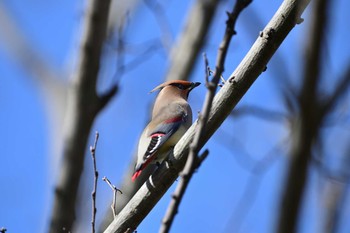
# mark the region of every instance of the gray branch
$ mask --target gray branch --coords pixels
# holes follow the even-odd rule
[[[248,53],[233,73],[230,78],[214,98],[213,104],[206,127],[203,139],[199,144],[199,149],[203,146],[220,126],[243,96],[261,73],[262,73],[272,56],[288,34],[293,28],[299,20],[301,15],[310,1],[285,0],[282,4],[279,9],[260,35]],[[167,166],[163,163],[160,167],[143,185],[105,231],[105,233],[114,232],[124,232],[130,229],[135,229],[151,210],[176,179],[183,167],[188,153],[190,144],[193,138],[197,123],[194,123],[174,148],[174,153],[170,160],[172,166]]]
[[[91,195],[92,197],[92,222],[91,220],[92,228],[92,233],[95,233],[95,224],[97,208],[96,207],[96,202],[97,184],[99,174],[97,170],[96,159],[96,152],[99,135],[98,131],[96,131],[95,136],[94,146],[90,146],[90,151],[92,159],[93,165],[94,179],[93,186],[93,190]]]
[[[184,29],[179,37],[180,38],[173,48],[171,52],[170,62],[171,66],[168,72],[166,77],[166,81],[171,80],[187,80],[195,64],[197,56],[205,41],[205,38],[212,22],[219,2],[221,2],[217,0],[208,0],[204,1],[196,1],[193,8],[189,12]]]
[[[75,218],[75,206],[79,184],[84,162],[87,141],[93,121],[99,112],[117,91],[115,86],[106,94],[99,96],[96,91],[102,45],[106,35],[107,22],[110,0],[90,0],[84,17],[82,38],[77,70],[73,77],[69,92],[68,99],[67,113],[65,120],[65,133],[63,153],[63,159],[58,179],[56,184],[54,200],[51,217],[50,232],[54,232],[71,231]]]
[[[297,232],[297,225],[302,199],[307,181],[308,166],[315,140],[317,140],[320,127],[326,115],[320,111],[320,103],[318,90],[320,77],[321,53],[327,25],[327,12],[331,1],[323,0],[318,0],[313,7],[310,27],[311,25],[310,34],[306,46],[304,73],[302,77],[302,86],[297,101],[300,110],[296,115],[292,123],[291,142],[291,148],[289,152],[290,163],[287,172],[286,181],[284,185],[280,206],[279,218],[277,223],[276,232],[281,233],[291,232],[292,233]]]

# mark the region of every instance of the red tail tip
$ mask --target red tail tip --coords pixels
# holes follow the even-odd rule
[[[138,170],[140,171],[136,171],[132,177],[132,181],[136,181],[134,180],[141,174],[142,170]]]

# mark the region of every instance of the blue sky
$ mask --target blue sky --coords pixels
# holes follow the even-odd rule
[[[275,222],[286,165],[287,138],[288,134],[286,122],[269,122],[249,116],[226,121],[204,148],[210,149],[210,154],[191,182],[174,223],[172,232],[239,232],[254,232],[258,233],[271,232]],[[0,27],[0,106],[1,150],[0,163],[2,168],[0,178],[0,227],[6,227],[9,232],[43,232],[47,229],[57,168],[59,171],[59,148],[55,147],[61,139],[57,137],[62,121],[55,121],[54,102],[49,100],[31,72],[14,56],[4,35],[6,30]],[[163,49],[159,49],[150,54],[145,60],[119,77],[115,72],[116,59],[112,44],[105,49],[109,55],[102,65],[99,87],[101,91],[120,79],[120,92],[96,119],[89,142],[93,143],[94,131],[98,130],[100,134],[97,152],[97,164],[101,177],[106,175],[116,184],[121,180],[123,173],[127,168],[139,136],[146,121],[149,107],[156,95],[147,93],[163,81],[167,68],[168,53]],[[2,2],[0,6],[5,8],[32,49],[38,52],[55,72],[60,80],[67,81],[74,67],[85,1],[52,1],[32,0],[28,1],[12,0]],[[277,80],[290,77],[296,86],[299,82],[297,76],[301,73],[303,44],[308,31],[308,17],[305,13],[305,22],[294,29],[278,51],[278,56],[283,57],[288,69],[278,73],[274,71],[279,62],[276,58],[272,59],[266,72],[261,75],[238,106],[253,105],[281,112],[286,112]],[[327,58],[324,67],[324,90],[333,87],[335,77],[339,76],[350,57],[350,45],[346,39],[350,37],[350,32],[343,23],[350,20],[347,11],[350,5],[346,0],[334,1],[330,17],[332,25],[327,37]],[[237,26],[238,35],[233,38],[227,59],[224,77],[228,77],[249,49],[260,31],[278,8],[282,1],[272,1],[268,3],[257,0],[240,17]],[[131,46],[160,36],[160,30],[151,12],[141,3],[131,18],[126,33],[126,39]],[[324,209],[319,192],[319,177],[316,171],[310,171],[310,186],[304,204],[300,232],[316,232],[320,222],[320,212]],[[224,32],[225,11],[230,10],[233,4],[222,3],[209,34],[210,40],[202,51],[207,53],[211,67],[214,67],[217,48]],[[182,27],[189,7],[193,1],[163,1],[171,33],[174,41]],[[91,161],[88,154],[84,172],[85,178],[80,195],[83,205],[80,226],[77,231],[82,232],[90,228],[90,196],[92,181]],[[246,188],[253,176],[248,170],[255,161],[270,155],[272,148],[280,144],[280,150],[272,158],[267,170],[255,178],[256,198],[243,202]],[[156,232],[169,201],[174,185],[139,227],[138,232]],[[102,218],[106,207],[112,197],[109,187],[100,181],[98,188],[98,223]],[[195,117],[201,108],[206,88],[202,85],[191,93],[190,100]],[[203,61],[199,58],[190,80],[203,82]],[[338,141],[340,152],[346,147],[349,137],[348,132],[346,137]],[[330,131],[330,135],[346,134],[340,128]],[[343,216],[350,215],[350,204],[347,200]],[[349,229],[349,223],[343,222],[342,233]],[[336,151],[326,151],[330,155],[342,156]],[[253,14],[257,18],[261,22],[251,22]],[[135,55],[127,55],[126,60],[132,60]],[[333,139],[325,139],[329,145]]]

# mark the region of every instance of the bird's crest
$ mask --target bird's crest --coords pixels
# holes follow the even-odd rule
[[[163,83],[156,87],[152,90],[149,92],[151,93],[161,89],[165,87],[166,86],[177,83],[180,84],[184,85],[185,86],[189,86],[193,83],[188,81],[182,80],[170,80],[172,81],[168,81]]]

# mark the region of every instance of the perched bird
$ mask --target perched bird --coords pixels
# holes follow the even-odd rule
[[[139,140],[138,149],[138,154],[137,163],[135,167],[135,172],[132,177],[133,181],[139,176],[144,168],[150,163],[161,162],[175,145],[191,125],[192,123],[192,111],[187,99],[191,90],[200,85],[200,82],[192,82],[180,80],[174,80],[163,83],[155,88],[150,92],[160,90],[155,102],[152,113],[152,118],[150,122],[144,130]]]

